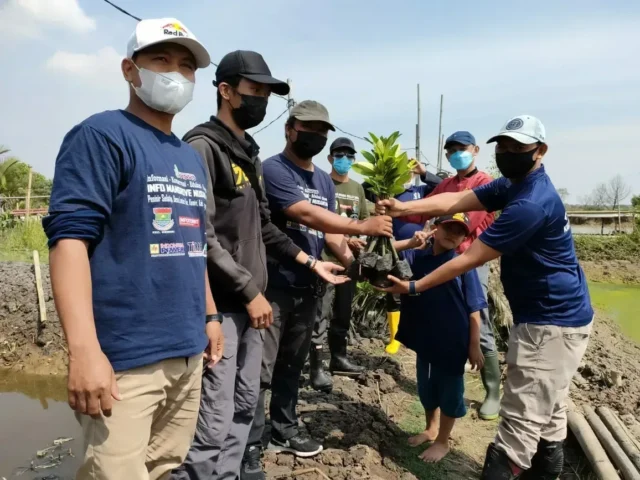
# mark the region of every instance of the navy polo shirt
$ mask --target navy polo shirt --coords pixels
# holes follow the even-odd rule
[[[424,225],[421,215],[413,215],[415,216],[393,218],[392,222],[393,226],[393,234],[396,240],[405,240],[413,237],[415,232],[423,229]],[[399,195],[394,197],[400,201],[405,202],[423,199],[434,190],[435,184],[427,184],[425,185],[412,186]]]
[[[498,219],[478,237],[485,244],[501,253],[501,280],[513,313],[515,323],[532,323],[565,327],[581,327],[590,323],[594,315],[585,276],[578,262],[570,226],[565,208],[545,169],[541,167],[531,173],[520,182],[514,183],[503,177],[473,190],[488,211],[503,210]]]
[[[416,296],[405,295],[401,296],[401,320],[396,339],[417,353],[423,362],[433,364],[443,371],[452,375],[462,375],[468,355],[469,345],[469,315],[488,307],[477,273],[474,269],[454,279],[425,291]],[[404,252],[403,256],[410,263],[413,273],[413,280],[419,280],[458,255],[452,250],[435,256],[430,246],[427,250],[411,250]]]
[[[285,215],[284,210],[298,202],[305,201],[335,213],[335,186],[329,174],[317,168],[313,171],[307,171],[295,165],[283,154],[278,154],[264,161],[262,166],[267,198],[269,202],[272,223],[285,233],[307,254],[320,259],[324,246],[324,233],[301,224]],[[310,287],[317,276],[305,266],[298,263],[293,259],[278,260],[269,256],[267,260],[269,285],[281,288],[294,287],[301,288]]]

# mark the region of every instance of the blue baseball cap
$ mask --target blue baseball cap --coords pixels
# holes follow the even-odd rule
[[[455,143],[463,145],[476,145],[476,141],[474,136],[470,132],[466,131],[457,131],[448,137],[444,145],[445,150],[450,144]]]

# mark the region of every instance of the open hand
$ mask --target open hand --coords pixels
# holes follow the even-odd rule
[[[481,350],[479,343],[470,345],[469,350],[469,360],[472,370],[476,370],[479,371],[483,368],[484,364],[484,356]]]
[[[260,293],[250,302],[246,306],[247,311],[250,318],[252,328],[259,329],[264,329],[269,327],[273,322],[273,316],[272,307],[264,296]]]
[[[206,324],[206,332],[209,342],[204,354],[204,358],[207,362],[207,368],[212,368],[221,360],[224,349],[224,335],[222,329],[221,323],[217,321],[211,321]]]
[[[114,371],[108,359],[98,345],[94,348],[88,348],[79,353],[70,354],[68,372],[68,402],[71,408],[78,413],[89,415],[98,419],[102,413],[107,417],[111,416],[113,400],[120,400],[119,392]]]
[[[394,283],[392,286],[384,288],[376,287],[374,286],[377,290],[389,293],[396,294],[409,294],[409,281],[402,280],[394,276],[390,275],[386,278]]]
[[[344,271],[344,267],[331,262],[317,261],[313,269],[316,274],[325,281],[332,284],[336,285],[344,283],[350,280],[350,278],[344,275],[335,275],[334,271],[335,272],[339,272]]]
[[[404,203],[396,199],[388,199],[384,200],[379,200],[376,204],[375,209],[376,215],[388,215],[392,217],[399,217],[404,215],[403,211],[404,209],[403,204]]]

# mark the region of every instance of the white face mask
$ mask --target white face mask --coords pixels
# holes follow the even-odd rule
[[[412,176],[411,180],[410,181],[405,183],[404,186],[405,190],[407,190],[414,186],[415,186],[415,176]]]
[[[175,114],[181,111],[193,99],[193,89],[195,84],[184,77],[181,73],[177,72],[158,73],[146,69],[135,66],[139,72],[141,83],[140,87],[133,87],[138,96],[146,105],[155,110],[171,114]]]

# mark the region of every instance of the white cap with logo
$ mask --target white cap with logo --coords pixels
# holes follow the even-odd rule
[[[497,142],[498,138],[503,136],[510,137],[523,144],[531,144],[539,142],[545,143],[546,137],[545,127],[540,120],[535,117],[528,115],[522,115],[510,119],[503,127],[499,133],[488,140],[487,143]]]
[[[165,42],[179,44],[191,51],[195,58],[198,68],[206,68],[210,63],[210,56],[206,49],[184,25],[175,18],[163,18],[161,19],[148,19],[140,21],[137,25],[127,44],[127,57],[131,58],[136,53],[150,46]]]

